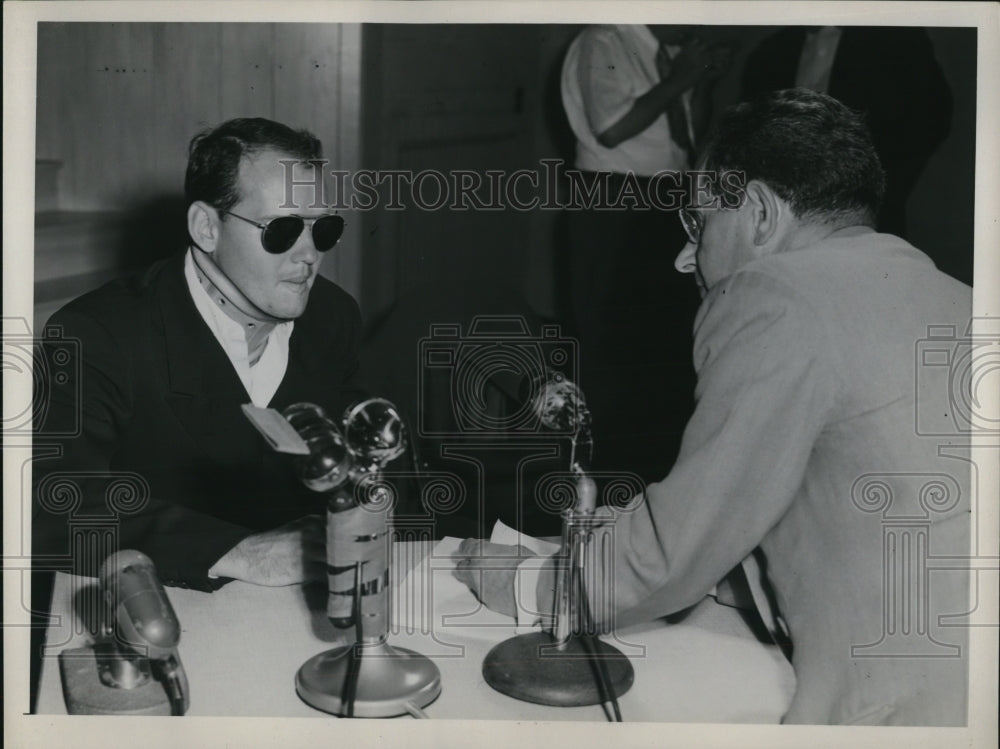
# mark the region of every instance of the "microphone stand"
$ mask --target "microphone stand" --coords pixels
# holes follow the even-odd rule
[[[484,660],[482,670],[485,681],[497,691],[523,701],[553,706],[583,706],[611,702],[615,721],[622,721],[617,698],[629,690],[634,680],[634,670],[626,656],[618,649],[598,639],[583,578],[585,555],[594,538],[594,531],[603,523],[594,517],[595,497],[586,473],[587,458],[592,450],[589,415],[579,391],[559,376],[550,375],[550,380],[543,385],[540,418],[545,425],[574,425],[571,450],[571,471],[577,479],[578,497],[575,507],[564,510],[560,551],[557,558],[553,632],[540,631],[515,636],[493,647]]]
[[[425,655],[388,644],[389,520],[391,509],[388,492],[380,483],[383,465],[405,451],[405,435],[397,412],[386,400],[371,399],[347,412],[344,439],[318,407],[302,404],[288,407],[284,415],[310,446],[312,466],[305,466],[303,478],[309,486],[330,492],[327,506],[328,616],[335,627],[353,633],[354,642],[317,654],[302,665],[296,676],[296,691],[305,702],[318,710],[347,717],[388,717],[409,713],[423,718],[422,708],[435,700],[441,692],[440,671]]]
[[[557,569],[555,623],[553,632],[542,631],[518,635],[495,646],[486,656],[482,670],[485,681],[497,691],[523,701],[554,706],[582,706],[612,702],[616,720],[621,721],[616,698],[628,691],[634,681],[634,671],[627,657],[616,648],[598,639],[583,581],[583,560],[596,523],[592,514],[580,509],[564,511],[562,540]]]
[[[180,625],[171,604],[156,575],[154,565],[148,557],[135,550],[123,550],[109,556],[102,565],[98,585],[102,600],[100,632],[94,645],[61,651],[59,659],[65,701],[68,714],[115,715],[185,715],[190,699],[187,678],[177,648],[180,637]]]

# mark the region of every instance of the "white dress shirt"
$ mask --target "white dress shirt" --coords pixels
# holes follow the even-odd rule
[[[807,33],[796,76],[796,86],[803,87],[822,93],[827,93],[831,74],[842,31],[838,26],[826,26],[812,32]]]
[[[606,148],[597,141],[597,136],[629,112],[635,101],[661,81],[655,60],[661,45],[646,25],[588,26],[571,44],[563,65],[561,87],[563,102],[567,117],[577,139],[576,167],[582,170],[651,176],[661,171],[687,169],[689,154],[672,140],[667,115],[663,113],[643,131],[612,148]],[[686,91],[682,100],[687,114],[689,137],[694,141],[691,130],[690,103],[691,91]],[[668,46],[667,50],[672,58],[680,51],[680,47]]]
[[[294,321],[287,321],[276,324],[267,339],[264,350],[256,364],[251,365],[247,341],[247,331],[220,308],[221,301],[214,301],[199,280],[191,250],[185,256],[184,272],[190,293],[197,309],[228,357],[254,405],[260,407],[266,407],[281,383],[287,367],[289,347]]]

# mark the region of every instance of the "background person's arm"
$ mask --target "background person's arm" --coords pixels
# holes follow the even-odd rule
[[[694,40],[683,48],[670,64],[669,73],[648,91],[636,99],[626,114],[609,127],[598,134],[597,139],[600,144],[608,148],[612,148],[644,131],[663,113],[671,102],[696,85],[704,76],[710,61],[709,51],[705,44],[698,40]]]

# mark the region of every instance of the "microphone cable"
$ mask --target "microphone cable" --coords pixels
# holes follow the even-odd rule
[[[162,676],[164,688],[170,703],[172,716],[183,716],[186,711],[186,703],[184,686],[184,680],[181,674],[180,666],[176,659],[172,657],[162,662],[152,661],[159,665]]]
[[[343,698],[345,705],[345,716],[353,719],[357,687],[362,655],[361,651],[363,631],[361,611],[361,578],[363,561],[358,561],[355,566],[354,597],[354,607],[355,641],[351,646],[348,654],[349,660],[348,671]]]
[[[586,591],[581,578],[579,566],[574,565],[571,572],[573,579],[573,585],[579,604],[582,608],[583,620],[583,630],[580,634],[582,642],[589,653],[594,671],[596,683],[604,703],[610,702],[612,707],[614,722],[623,722],[617,695],[611,685],[606,666],[600,655],[598,637],[593,633],[595,629]]]
[[[429,716],[425,712],[412,702],[406,702],[404,706],[407,712],[413,717],[419,719],[429,719]]]

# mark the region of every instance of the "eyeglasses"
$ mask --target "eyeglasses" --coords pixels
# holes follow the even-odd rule
[[[703,226],[704,220],[700,214],[691,211],[687,209],[680,209],[677,213],[690,242],[695,245],[699,245]]]
[[[261,243],[265,251],[272,254],[281,254],[288,251],[296,242],[305,228],[307,219],[297,216],[280,216],[264,224],[226,210],[218,211],[237,218],[261,229]],[[325,252],[335,247],[343,232],[345,224],[343,217],[335,215],[325,215],[312,220],[311,229],[313,242],[317,251]]]

